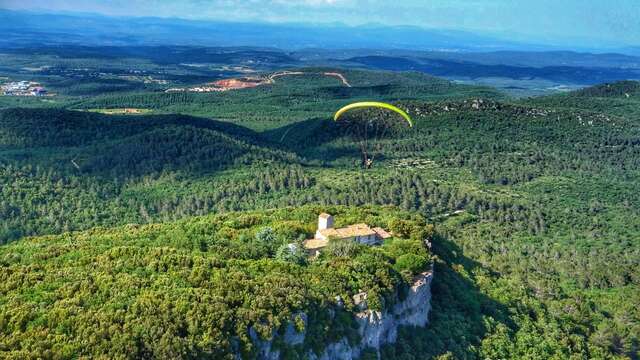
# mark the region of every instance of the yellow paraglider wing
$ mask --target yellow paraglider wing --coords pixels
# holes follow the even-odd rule
[[[374,107],[387,109],[395,112],[402,116],[409,124],[410,127],[414,126],[412,120],[406,112],[402,110],[397,107],[390,104],[379,102],[357,102],[348,105],[342,108],[335,113],[334,117],[334,121],[336,121],[346,112],[353,109],[369,107]]]

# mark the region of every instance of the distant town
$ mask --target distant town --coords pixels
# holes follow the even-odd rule
[[[49,95],[47,91],[40,83],[29,81],[19,81],[17,82],[11,82],[1,85],[0,89],[3,95],[8,96],[44,96]]]

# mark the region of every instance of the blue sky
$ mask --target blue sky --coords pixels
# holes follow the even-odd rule
[[[463,30],[492,35],[512,40],[560,45],[577,44],[589,46],[640,46],[640,0],[106,0],[100,1],[78,0],[1,0],[0,7],[13,9],[94,12],[109,15],[176,17],[184,18],[241,21],[340,23],[351,25],[371,24],[400,25],[411,25],[429,28]]]

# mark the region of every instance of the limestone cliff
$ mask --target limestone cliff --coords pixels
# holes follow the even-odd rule
[[[351,346],[346,339],[328,345],[320,356],[309,351],[308,358],[318,360],[343,360],[358,359],[363,349],[372,348],[378,350],[383,344],[396,342],[398,328],[405,325],[424,327],[428,322],[428,315],[431,308],[431,283],[433,276],[433,270],[421,274],[416,277],[405,299],[397,303],[390,308],[380,312],[366,309],[366,294],[359,294],[354,297],[354,302],[363,309],[355,315],[361,342]],[[251,331],[251,337],[258,350],[258,359],[276,360],[280,358],[280,352],[272,348],[272,341],[265,341],[260,339],[255,332]],[[284,342],[292,346],[304,343],[305,334],[297,332],[290,323],[285,331]],[[307,317],[301,314],[305,323]]]

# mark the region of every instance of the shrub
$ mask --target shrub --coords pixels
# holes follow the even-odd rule
[[[296,244],[282,244],[278,249],[276,253],[276,259],[282,261],[288,262],[296,264],[303,265],[306,263],[306,253],[302,250],[300,246]]]
[[[429,263],[429,258],[425,256],[421,255],[411,254],[406,254],[399,256],[394,267],[398,272],[409,272],[415,274],[425,270]]]
[[[331,239],[325,251],[322,252],[335,257],[352,257],[358,254],[360,250],[361,246],[353,240],[349,239]]]

